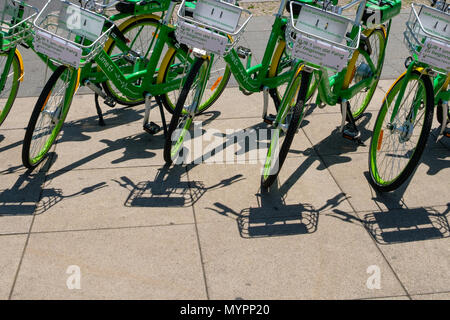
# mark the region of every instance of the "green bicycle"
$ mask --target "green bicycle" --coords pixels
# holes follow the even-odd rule
[[[450,52],[449,48],[450,40],[450,15],[449,4],[444,1],[432,1],[432,7],[412,4],[410,17],[406,24],[406,30],[404,34],[405,42],[412,55],[404,61],[407,69],[392,85],[385,97],[375,123],[370,147],[369,160],[370,182],[375,189],[381,192],[393,191],[403,184],[413,173],[419,162],[425,148],[431,129],[434,109],[437,105],[437,118],[441,125],[440,135],[450,136],[447,127],[450,117],[448,106],[448,102],[450,98]]]
[[[23,80],[24,72],[22,56],[17,48],[18,44],[32,40],[32,21],[38,12],[36,8],[17,0],[1,0],[0,5],[1,10],[0,17],[0,110],[0,125],[3,123],[10,111],[18,92],[20,84]]]
[[[400,10],[401,5],[400,1],[384,1],[356,0],[340,8],[330,2],[317,2],[319,8],[296,2],[291,3],[291,12],[298,12],[298,18],[292,14],[286,37],[289,37],[288,46],[295,58],[301,61],[303,65],[298,73],[295,85],[288,89],[281,107],[278,111],[274,124],[275,131],[271,139],[261,178],[262,188],[268,188],[274,183],[287,156],[295,135],[304,116],[308,100],[317,92],[316,105],[322,108],[326,105],[340,104],[342,113],[341,130],[343,137],[361,143],[360,134],[355,121],[360,118],[371,101],[379,80],[384,60],[386,44],[389,36],[391,20]],[[341,15],[342,11],[359,4],[354,21]],[[329,76],[328,70],[332,70],[335,75]]]
[[[40,94],[27,127],[22,150],[22,161],[25,167],[34,168],[43,160],[58,136],[68,112],[74,95],[80,85],[85,85],[105,100],[106,104],[112,106],[116,103],[131,105],[145,103],[144,129],[153,135],[162,128],[148,121],[151,107],[150,98],[154,95],[160,105],[164,105],[171,111],[174,104],[172,93],[180,89],[187,68],[193,60],[186,47],[179,44],[174,37],[175,27],[170,23],[177,1],[164,0],[156,1],[145,1],[129,0],[120,2],[115,6],[119,13],[109,18],[63,0],[49,0],[34,21],[35,37],[35,49],[59,64]],[[216,69],[210,67],[208,81],[215,75],[214,85],[203,102],[199,112],[205,111],[221,94],[229,78],[229,73],[226,68]],[[129,17],[118,27],[112,22]],[[97,105],[97,111],[102,122],[101,111]],[[161,18],[153,13],[162,12]],[[211,56],[212,61],[219,61]],[[164,113],[160,107],[162,118]]]
[[[221,55],[237,81],[242,92],[246,95],[263,91],[264,97],[263,118],[265,122],[271,122],[272,118],[267,114],[269,94],[274,101],[276,107],[279,109],[285,86],[289,86],[298,68],[291,58],[286,55],[285,29],[287,24],[287,19],[282,16],[288,0],[281,1],[261,63],[251,67],[252,50],[240,46],[235,48],[242,33],[252,16],[250,12],[224,1],[217,2],[206,0],[200,0],[201,6],[194,14],[195,20],[184,15],[184,1],[178,13],[179,23],[177,30],[179,41],[195,48],[196,58],[188,75],[177,102],[175,111],[171,120],[164,148],[164,158],[166,163],[181,162],[186,160],[183,146],[191,129],[204,93],[207,79],[207,71],[211,63],[206,52],[212,52]],[[203,19],[204,11],[213,16],[207,20]],[[225,18],[221,18],[224,12],[232,12]],[[245,67],[241,59],[248,59]],[[216,39],[206,42],[198,39]]]

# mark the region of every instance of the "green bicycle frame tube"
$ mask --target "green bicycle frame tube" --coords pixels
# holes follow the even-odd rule
[[[288,21],[280,16],[276,16],[263,58],[262,63],[246,69],[234,48],[224,58],[225,62],[229,65],[231,71],[241,88],[251,92],[260,92],[262,87],[266,86],[270,88],[274,88],[288,81],[292,75],[293,71],[289,71],[273,78],[267,78],[267,70],[269,69],[271,61],[277,42],[279,38],[284,38],[284,27]],[[257,77],[253,79],[252,75],[257,73]]]

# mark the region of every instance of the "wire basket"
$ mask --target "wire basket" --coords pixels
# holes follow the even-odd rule
[[[409,18],[406,24],[406,29],[404,33],[404,42],[411,53],[420,62],[426,63],[438,72],[446,73],[450,71],[450,13],[448,8],[441,6],[441,9],[446,9],[446,11],[434,8],[424,5],[417,5],[412,4]]]
[[[183,0],[177,14],[178,18],[177,27],[175,34],[178,41],[187,46],[203,50],[207,52],[216,54],[220,56],[224,56],[228,54],[232,48],[236,46],[245,28],[252,17],[251,12],[225,1],[215,0],[198,0],[194,11],[186,7],[186,0]]]
[[[33,34],[32,29],[32,21],[38,13],[38,10],[34,7],[28,4],[23,0],[0,0],[0,52],[8,51],[16,46],[21,42],[26,40],[32,38]]]
[[[361,31],[361,26],[354,26],[354,21],[334,12],[343,12],[340,7],[328,5],[327,10],[302,3],[292,1],[290,4],[290,12],[298,12],[298,15],[291,14],[291,17],[286,29],[286,34],[287,48],[293,58],[304,61],[315,68],[322,67],[332,69],[339,72],[347,65],[351,55],[359,46]]]
[[[37,16],[34,22],[35,35],[34,42],[34,47],[36,51],[45,55],[58,63],[78,68],[83,66],[94,58],[102,49],[115,25],[104,16],[73,4],[66,0],[49,0]]]

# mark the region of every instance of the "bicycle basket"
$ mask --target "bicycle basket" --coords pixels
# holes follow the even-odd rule
[[[406,29],[404,33],[404,42],[413,56],[417,57],[418,61],[429,65],[439,72],[445,73],[450,72],[450,13],[448,10],[444,11],[424,5],[416,5],[412,4],[410,15],[406,25]]]
[[[286,30],[286,35],[287,47],[293,58],[301,60],[308,64],[316,68],[321,67],[329,68],[339,72],[346,66],[351,55],[359,46],[359,42],[361,31],[361,26],[353,27],[353,20],[336,13],[302,3],[298,2],[290,2],[290,12],[298,12],[298,16],[291,14]],[[340,12],[339,8],[331,6],[328,8],[336,12]]]
[[[186,8],[186,0],[184,0],[177,13],[178,19],[176,32],[176,37],[179,42],[188,46],[199,49],[222,56],[228,54],[233,47],[237,44],[245,28],[252,16],[251,12],[227,2],[218,0],[198,0],[193,12]]]
[[[113,28],[114,24],[103,16],[73,4],[66,0],[49,0],[37,16],[34,22],[35,35],[34,42],[34,46],[36,51],[43,54],[58,63],[78,68],[83,66],[94,58],[101,51]]]
[[[3,52],[15,47],[19,42],[32,38],[32,22],[39,10],[28,4],[23,0],[0,0],[0,52]]]

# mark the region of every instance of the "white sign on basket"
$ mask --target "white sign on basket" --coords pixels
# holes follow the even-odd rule
[[[51,34],[40,30],[38,30],[35,35],[34,42],[34,47],[36,51],[45,55],[60,62],[74,67],[78,69],[80,62],[82,54],[82,49],[62,39],[58,38]]]
[[[438,36],[450,41],[450,15],[440,11],[424,6],[423,6],[418,15],[421,23],[425,31],[433,35]]]
[[[335,70],[338,72],[342,70],[347,64],[349,56],[349,51],[332,45],[328,43],[301,35],[302,34],[297,34],[297,38],[294,42],[292,53],[295,58],[321,66]]]
[[[306,33],[314,35],[334,42],[341,43],[346,33],[349,22],[346,18],[327,12],[323,10],[308,6],[302,6],[296,24],[296,28]]]
[[[105,20],[93,13],[83,10],[79,7],[75,5],[68,5],[66,12],[66,20],[65,22],[68,29],[69,30],[82,37],[85,37],[90,40],[94,41],[98,39],[102,32]]]
[[[195,21],[201,22],[209,26],[215,27],[226,31],[232,33],[236,30],[239,22],[242,10],[238,7],[221,2],[217,0],[198,0],[196,4],[195,10],[193,16]]]
[[[176,29],[176,37],[179,42],[192,47],[200,49],[223,56],[225,54],[225,50],[228,43],[228,38],[203,28],[199,27],[180,21]]]
[[[446,70],[448,72],[450,72],[450,44],[443,43],[443,42],[432,39],[433,38],[428,38],[425,42],[418,56],[418,60],[425,63],[438,68]]]

